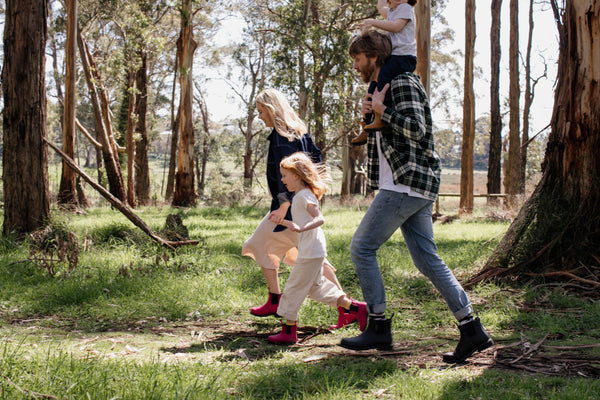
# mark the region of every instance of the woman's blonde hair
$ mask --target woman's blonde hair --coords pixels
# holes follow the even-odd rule
[[[328,190],[328,184],[331,180],[326,171],[325,165],[321,163],[318,164],[314,163],[308,155],[302,152],[296,152],[285,158],[281,161],[280,166],[285,169],[290,171],[300,177],[316,197],[319,201]]]
[[[306,125],[292,108],[285,96],[276,89],[266,89],[259,93],[256,98],[256,103],[263,105],[273,119],[274,127],[277,132],[291,141],[302,137],[307,131]]]

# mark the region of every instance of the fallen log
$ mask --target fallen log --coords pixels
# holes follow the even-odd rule
[[[89,176],[67,155],[54,144],[46,138],[43,138],[45,142],[61,156],[64,161],[97,191],[113,206],[123,214],[136,226],[151,237],[156,242],[171,249],[184,245],[195,245],[201,242],[197,240],[171,241],[163,238],[152,231],[143,220],[132,211],[129,207],[114,196],[107,190]]]

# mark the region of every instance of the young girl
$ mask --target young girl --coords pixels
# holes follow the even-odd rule
[[[287,281],[277,309],[277,314],[285,320],[282,324],[282,332],[268,337],[269,342],[280,344],[291,344],[297,342],[297,324],[298,314],[302,304],[307,295],[313,299],[345,310],[346,313],[357,317],[360,331],[365,329],[367,312],[365,303],[352,300],[337,286],[323,277],[322,266],[326,256],[326,243],[323,231],[320,226],[324,223],[324,219],[319,209],[318,201],[327,190],[325,170],[321,167],[317,167],[307,155],[301,152],[297,152],[282,160],[280,166],[282,181],[289,191],[294,191],[294,195],[291,207],[292,221],[284,220],[280,222],[290,230],[298,233],[298,257]]]
[[[381,68],[376,83],[371,82],[368,93],[373,94],[376,86],[379,91],[388,83],[399,74],[405,72],[414,72],[417,62],[417,55],[415,33],[415,17],[413,8],[419,0],[377,0],[377,7],[380,14],[385,20],[367,19],[360,24],[361,29],[377,28],[388,32],[391,41],[392,55]],[[369,130],[378,130],[386,125],[377,116],[371,124],[366,125],[373,117],[369,116],[365,123],[364,129],[361,135],[351,141],[353,145],[365,144]],[[387,90],[384,105],[392,107],[391,96],[391,90]]]
[[[281,293],[278,276],[278,271],[281,261],[293,266],[297,255],[298,234],[286,228],[280,221],[291,220],[290,206],[293,193],[287,190],[281,181],[280,163],[283,158],[299,151],[308,153],[315,162],[321,161],[321,152],[315,145],[307,131],[307,127],[290,105],[283,93],[274,89],[265,89],[256,96],[258,116],[272,131],[268,138],[266,178],[271,200],[270,212],[265,216],[250,238],[243,243],[242,255],[251,257],[258,263],[265,278],[269,294],[266,302],[262,305],[250,309],[251,314],[261,317],[276,315]],[[331,330],[340,328],[355,321],[356,317],[338,309],[338,320],[336,325],[330,325]],[[323,265],[323,275],[337,286],[341,288],[335,274],[335,268],[325,259]]]

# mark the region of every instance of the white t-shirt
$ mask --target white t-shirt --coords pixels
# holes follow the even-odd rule
[[[410,187],[406,185],[394,183],[392,170],[381,149],[380,140],[381,135],[378,130],[376,133],[376,139],[378,155],[379,173],[379,189],[392,191],[400,193],[405,193],[412,197],[427,199],[423,195],[415,191]]]
[[[415,32],[415,17],[413,7],[407,3],[401,3],[396,8],[388,10],[387,19],[389,21],[400,19],[407,19],[408,21],[402,30],[393,33],[389,32],[392,45],[392,55],[408,55],[417,56]]]
[[[298,258],[318,258],[327,256],[325,235],[320,227],[319,227],[298,233]],[[313,218],[307,210],[309,204],[319,205],[317,198],[308,188],[301,190],[294,195],[291,207],[291,212],[293,220],[297,225],[302,226],[309,222]]]

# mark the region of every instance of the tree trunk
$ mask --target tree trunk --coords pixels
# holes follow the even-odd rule
[[[490,31],[491,53],[490,114],[491,118],[487,184],[487,194],[501,194],[501,183],[502,131],[502,119],[500,109],[500,95],[499,86],[501,50],[500,41],[501,12],[502,0],[492,0],[491,12],[492,20]],[[487,200],[488,205],[499,205],[499,198],[488,197]]]
[[[417,58],[418,62],[417,63],[416,72],[420,77],[423,85],[428,95],[430,95],[431,67],[430,68],[431,54],[431,0],[419,0],[415,6],[416,26]]]
[[[2,70],[2,90],[4,98],[3,123],[3,158],[4,210],[3,235],[15,233],[19,236],[33,231],[47,224],[50,202],[47,165],[48,155],[44,140],[46,133],[45,49],[47,37],[47,21],[48,5],[46,1],[17,0],[7,0],[5,12],[4,43],[4,62]]]
[[[136,102],[136,98],[135,71],[130,68],[128,72],[127,93],[128,100],[127,115],[126,140],[127,162],[127,201],[132,208],[135,208],[136,202],[134,187],[134,179],[135,175],[134,170],[134,165],[135,151],[134,138],[135,122],[136,118],[134,112]]]
[[[600,3],[594,0],[565,1],[563,16],[556,0],[552,0],[552,4],[557,22],[560,41],[559,56],[554,108],[551,123],[551,130],[542,167],[543,176],[536,189],[515,220],[482,271],[471,280],[470,284],[495,276],[514,276],[531,279],[527,276],[558,277],[563,276],[580,281],[597,282],[600,271],[598,264],[598,249],[600,242],[600,115],[600,49],[598,45],[600,28]]]
[[[149,143],[147,125],[148,84],[147,69],[147,53],[142,49],[140,56],[141,64],[136,75],[136,87],[139,93],[136,98],[136,106],[135,113],[137,117],[136,132],[138,139],[135,144],[135,194],[139,205],[150,205],[150,177],[149,172],[148,149]]]
[[[198,191],[199,195],[204,195],[207,165],[210,147],[210,134],[209,115],[205,99],[202,91],[200,89],[198,103],[201,115],[203,131],[201,135],[201,152],[200,165],[198,169]]]
[[[531,58],[532,38],[534,25],[533,16],[533,7],[534,1],[530,0],[529,9],[529,22],[528,39],[525,60],[525,91],[524,96],[523,119],[522,117],[523,125],[520,153],[520,165],[521,165],[518,185],[520,193],[525,193],[526,183],[527,161],[527,151],[529,139],[529,118],[530,110],[533,99],[531,83]]]
[[[475,39],[475,0],[466,0],[465,5],[465,60],[464,83],[463,120],[463,134],[461,160],[461,172],[460,195],[459,214],[472,213],[473,209],[473,168],[474,146],[475,124],[475,107],[473,83],[473,66]]]
[[[63,152],[74,159],[75,121],[76,87],[76,46],[77,24],[77,0],[66,0],[67,16],[67,27],[65,49],[65,62],[66,66],[65,89],[64,107],[63,114]],[[59,204],[77,205],[75,173],[63,160],[61,178],[57,200]]]
[[[102,158],[104,161],[110,192],[121,201],[126,201],[126,192],[115,143],[110,122],[108,106],[108,102],[104,89],[101,94],[97,89],[97,85],[102,88],[98,69],[88,48],[84,41],[80,28],[79,27],[77,38],[80,55],[90,94],[91,102],[93,106],[95,124],[99,141],[102,145]]]
[[[183,0],[181,12],[181,31],[177,43],[177,55],[180,66],[180,105],[179,109],[180,127],[180,137],[177,170],[175,177],[175,188],[172,206],[193,206],[196,202],[196,197],[194,179],[194,134],[192,108],[193,92],[193,58],[197,44],[193,38],[192,7],[192,0]]]
[[[517,203],[516,195],[522,194],[519,187],[519,178],[521,169],[520,160],[520,125],[519,121],[520,117],[519,100],[520,95],[519,78],[519,39],[518,16],[518,0],[510,0],[510,36],[509,59],[509,73],[510,77],[509,90],[509,111],[510,115],[509,124],[509,147],[507,160],[505,168],[505,191],[508,196],[508,205],[513,208]]]

